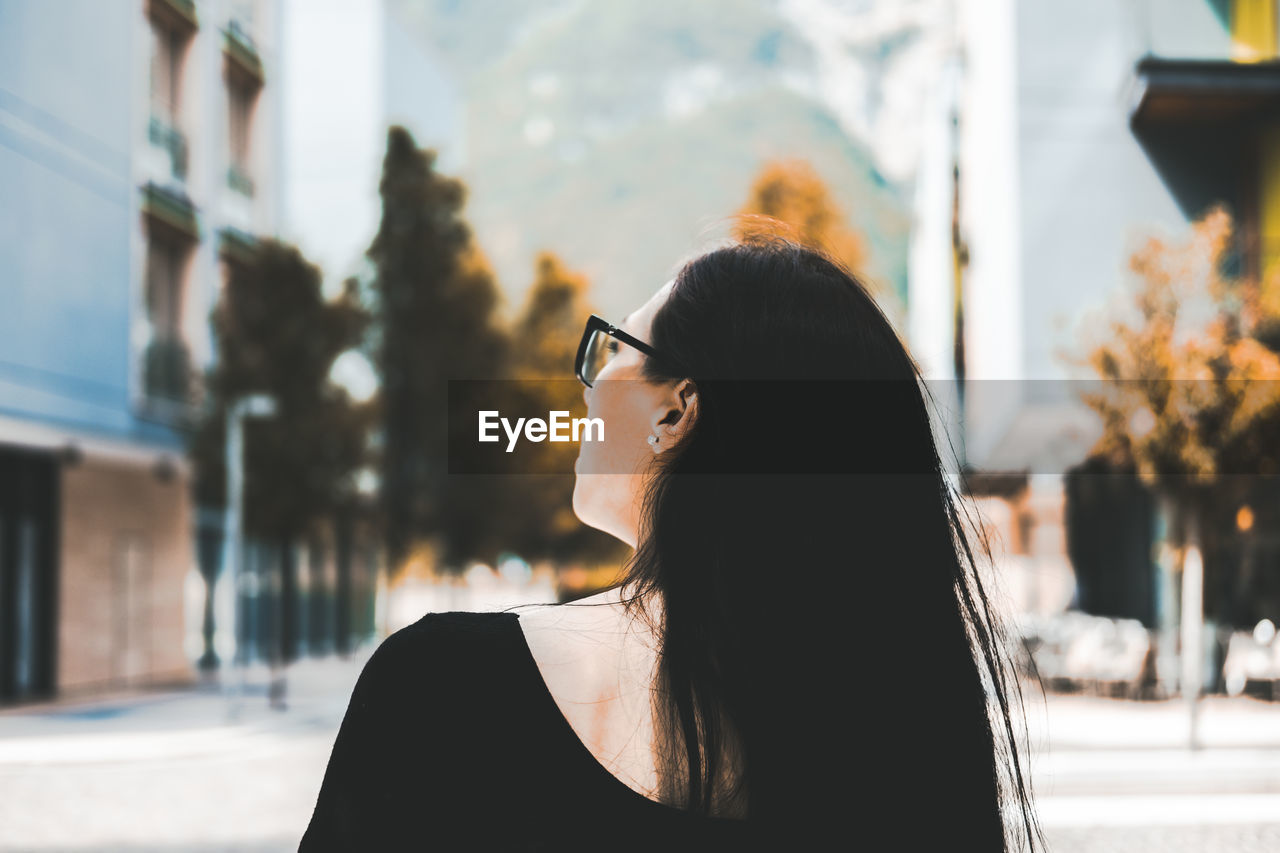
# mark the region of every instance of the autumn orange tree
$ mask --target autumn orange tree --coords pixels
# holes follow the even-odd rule
[[[541,251],[535,261],[535,276],[520,314],[512,324],[511,333],[515,353],[514,372],[517,377],[534,379],[571,378],[577,343],[586,320],[593,309],[587,298],[589,283],[584,275],[570,271],[554,252]],[[580,384],[578,390],[567,384],[566,388],[581,402]]]
[[[589,280],[582,274],[571,271],[554,252],[542,251],[535,260],[535,279],[529,290],[523,308],[510,327],[512,371],[529,412],[569,411],[572,418],[587,415],[582,386],[573,375],[576,349],[587,318],[593,310],[588,298]],[[577,444],[542,442],[522,450],[522,475],[510,478],[511,521],[509,546],[529,560],[546,559],[562,561],[621,558],[620,542],[584,525],[576,517],[572,505],[575,476],[572,471],[578,449]]]
[[[738,210],[732,236],[738,240],[747,240],[780,232],[801,244],[824,250],[852,270],[860,272],[869,258],[864,236],[849,225],[846,214],[834,200],[826,183],[806,160],[791,159],[768,162],[752,182],[747,202]],[[895,292],[873,281],[866,281],[877,301],[895,319],[902,316],[903,308]]]
[[[1172,509],[1172,539],[1184,556],[1186,546],[1197,545],[1214,505],[1224,500],[1239,501],[1253,476],[1274,476],[1280,469],[1280,382],[1280,357],[1254,335],[1268,322],[1256,283],[1223,273],[1233,233],[1232,217],[1221,207],[1215,207],[1192,226],[1190,240],[1178,245],[1152,236],[1130,257],[1129,267],[1138,280],[1129,317],[1113,317],[1083,360],[1102,381],[1082,395],[1083,401],[1100,415],[1104,429],[1090,456],[1115,468],[1133,470]]]

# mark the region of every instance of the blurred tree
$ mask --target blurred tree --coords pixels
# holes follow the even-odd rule
[[[265,239],[244,260],[230,264],[226,286],[211,316],[219,360],[207,375],[208,404],[194,428],[190,445],[198,503],[208,506],[225,506],[225,431],[227,410],[239,397],[262,392],[276,399],[277,411],[273,417],[245,423],[245,535],[284,546],[281,573],[282,614],[277,637],[282,645],[277,650],[287,662],[296,655],[296,568],[292,546],[317,523],[356,499],[356,472],[364,462],[371,419],[369,407],[357,404],[328,378],[333,362],[341,353],[359,344],[370,320],[350,281],[338,299],[329,302],[323,297],[320,271],[289,245]]]
[[[463,182],[434,172],[436,151],[418,148],[410,133],[399,126],[389,130],[380,188],[383,210],[380,228],[367,253],[373,263],[379,330],[376,361],[382,377],[380,455],[382,512],[388,558],[394,572],[398,572],[413,547],[435,538],[442,567],[459,571],[471,559],[494,559],[502,544],[500,521],[492,510],[498,481],[481,475],[448,475],[448,382],[452,379],[485,380],[502,376],[509,359],[509,341],[494,317],[500,296],[490,269],[461,216],[467,193]]]
[[[748,200],[738,212],[732,235],[736,240],[749,240],[753,237],[780,232],[803,244],[824,250],[855,272],[861,272],[868,258],[865,238],[849,225],[845,214],[832,198],[827,185],[806,160],[795,159],[768,162],[753,181]],[[873,280],[867,280],[867,284],[886,312],[897,322],[905,313],[896,292]]]
[[[571,417],[586,417],[586,408],[582,385],[573,375],[576,350],[587,318],[593,310],[587,299],[589,284],[585,276],[569,271],[554,253],[543,250],[535,261],[535,278],[521,312],[512,326],[513,358],[511,375],[519,381],[519,390],[530,398],[526,403],[530,412],[569,411]],[[509,548],[531,561],[546,559],[562,564],[581,561],[620,560],[627,547],[618,540],[582,524],[573,511],[572,501],[576,475],[572,473],[578,444],[542,442],[521,450],[528,470],[541,473],[510,478],[512,506]]]
[[[1218,533],[1207,524],[1215,501],[1241,501],[1250,484],[1248,474],[1275,476],[1280,470],[1280,371],[1280,358],[1252,336],[1260,315],[1251,309],[1248,283],[1222,275],[1223,257],[1231,241],[1232,221],[1226,210],[1216,207],[1193,225],[1191,241],[1185,246],[1174,246],[1152,236],[1130,259],[1130,268],[1140,279],[1133,296],[1137,322],[1114,318],[1106,325],[1106,339],[1089,349],[1083,361],[1103,380],[1099,389],[1083,394],[1083,401],[1101,415],[1104,432],[1090,454],[1116,468],[1132,470],[1172,507],[1174,543],[1184,549]],[[1206,611],[1214,615],[1215,599],[1206,600]]]
[[[535,260],[535,279],[527,294],[525,305],[511,328],[514,349],[513,374],[519,378],[550,379],[573,379],[565,387],[577,398],[577,403],[582,403],[581,386],[572,375],[577,346],[587,318],[594,310],[587,298],[589,283],[583,275],[571,272],[553,252],[541,251]]]

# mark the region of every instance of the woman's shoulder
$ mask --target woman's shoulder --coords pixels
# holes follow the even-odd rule
[[[360,720],[377,721],[369,735],[378,738],[390,732],[411,733],[413,738],[428,730],[468,729],[485,714],[486,707],[509,704],[513,684],[518,684],[522,665],[513,636],[515,614],[500,612],[449,611],[429,613],[386,636],[364,664],[351,695],[349,710],[359,728],[366,728]]]
[[[498,651],[502,628],[514,619],[513,614],[460,612],[430,613],[386,636],[365,663],[353,689],[330,756],[312,820],[300,849],[404,849],[438,835],[448,827],[462,828],[466,821],[449,824],[451,814],[471,816],[482,798],[460,799],[459,791],[478,791],[491,784],[492,767],[507,767],[498,715],[509,703],[499,702],[508,688],[505,668],[514,656]],[[441,809],[441,818],[427,825],[420,820],[425,803]]]
[[[426,613],[417,620],[390,633],[376,648],[364,667],[376,674],[400,674],[407,668],[432,668],[438,676],[442,664],[465,663],[472,655],[482,655],[494,648],[501,639],[508,636],[517,615],[507,612],[448,611]]]
[[[515,618],[516,614],[508,611],[445,611],[426,613],[414,622],[401,628],[389,635],[387,639],[399,635],[410,637],[419,637],[452,633],[492,633]]]

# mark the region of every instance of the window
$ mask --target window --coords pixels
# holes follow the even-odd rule
[[[254,4],[248,0],[239,0],[232,5],[232,13],[224,33],[225,78],[228,102],[228,186],[247,197],[254,194],[251,165],[253,156],[253,128],[255,109],[259,93],[264,85],[263,66],[252,35],[254,16]]]
[[[182,71],[187,35],[169,22],[157,17],[151,17],[152,44],[151,65],[151,93],[152,113],[172,125],[177,123],[180,105]]]
[[[146,271],[146,313],[152,333],[144,358],[144,387],[147,398],[186,402],[190,397],[191,381],[189,355],[182,329],[186,274],[191,244],[172,238],[159,227],[152,227],[148,236]]]
[[[148,6],[151,35],[150,88],[151,111],[148,134],[151,143],[169,154],[172,177],[184,180],[187,172],[187,144],[185,136],[179,130],[182,104],[183,72],[187,47],[195,30],[193,20],[184,17],[172,3],[161,0],[151,0]]]
[[[181,328],[183,252],[174,244],[166,240],[153,238],[149,240],[147,266],[147,306],[148,318],[156,337],[178,337]]]
[[[235,78],[229,78],[228,85],[229,120],[229,155],[230,163],[229,186],[247,195],[253,195],[253,186],[251,169],[252,147],[252,120],[258,92],[257,87],[245,85]]]

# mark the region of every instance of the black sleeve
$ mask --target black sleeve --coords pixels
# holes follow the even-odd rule
[[[334,744],[310,822],[299,844],[299,853],[326,851],[391,850],[405,847],[406,806],[413,802],[413,747],[419,735],[415,725],[424,722],[415,707],[418,695],[409,655],[413,648],[411,629],[401,629],[384,640],[366,663],[356,683]],[[420,802],[409,809],[422,818]],[[421,835],[412,848],[423,849]]]

